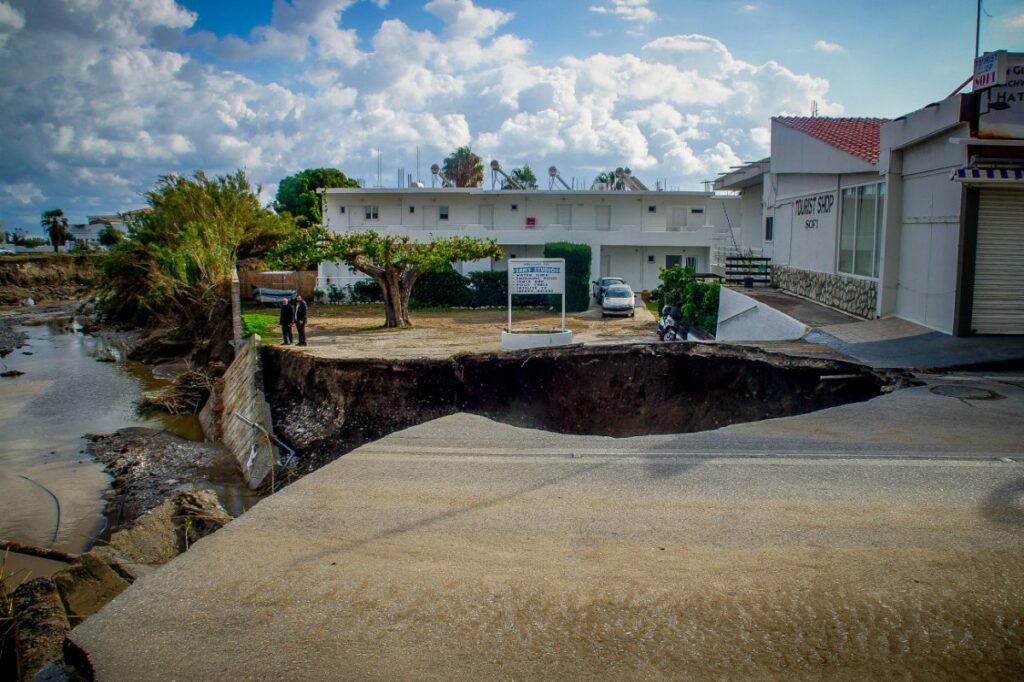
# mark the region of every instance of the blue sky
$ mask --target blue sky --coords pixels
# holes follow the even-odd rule
[[[485,158],[499,158],[508,167],[528,162],[537,170],[555,163],[565,176],[590,179],[600,169],[629,164],[644,181],[666,179],[673,188],[693,189],[734,163],[766,156],[769,119],[777,114],[808,115],[816,102],[821,115],[894,117],[944,97],[969,74],[974,51],[975,0],[821,1],[560,0],[508,2],[460,0],[245,0],[0,0],[0,217],[8,228],[36,228],[41,211],[59,206],[77,223],[87,215],[133,209],[159,174],[203,169],[215,174],[244,167],[269,202],[281,177],[306,167],[331,165],[376,184],[376,148],[383,154],[385,183],[393,183],[397,167],[415,174],[415,147],[420,146],[423,171],[457,145],[470,144]],[[1024,0],[985,0],[981,48],[1024,51]]]

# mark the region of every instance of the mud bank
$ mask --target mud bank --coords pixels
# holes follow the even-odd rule
[[[398,430],[459,411],[480,414],[508,424],[566,433],[624,436],[701,431],[743,422],[793,415],[871,398],[881,393],[885,380],[861,366],[843,362],[779,355],[737,346],[688,344],[638,344],[501,354],[464,355],[445,360],[354,361],[319,358],[274,347],[263,347],[264,384],[278,433],[301,454],[300,470],[311,471],[364,443]]]
[[[49,302],[79,298],[88,290],[90,281],[96,272],[95,257],[46,254],[10,258],[0,258],[0,304],[17,304],[23,299],[31,297],[38,302]]]

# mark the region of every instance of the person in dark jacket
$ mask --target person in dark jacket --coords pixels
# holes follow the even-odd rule
[[[294,320],[294,311],[287,298],[282,298],[281,303],[279,320],[281,326],[284,345],[289,345],[292,341],[292,324]]]
[[[307,304],[303,299],[301,295],[297,295],[295,299],[294,321],[298,335],[298,346],[307,346],[305,329],[308,316]]]

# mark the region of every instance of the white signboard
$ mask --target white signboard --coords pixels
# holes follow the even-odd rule
[[[565,332],[565,260],[561,258],[537,258],[535,259],[510,259],[508,266],[508,334],[514,334],[512,315],[512,295],[551,294],[562,295],[561,331]]]
[[[980,96],[977,137],[985,139],[1024,139],[1024,53],[1003,53],[1004,58],[1001,83],[987,88]]]
[[[564,272],[564,259],[510,259],[509,264],[509,293],[513,295],[528,294],[564,294],[565,281]]]
[[[972,91],[976,91],[997,85],[1006,84],[1007,53],[1004,49],[996,52],[987,53],[975,59],[973,85]]]

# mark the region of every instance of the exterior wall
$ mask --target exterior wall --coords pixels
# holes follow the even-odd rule
[[[601,255],[612,257],[610,274],[626,278],[637,291],[659,285],[658,268],[664,267],[666,255],[697,256],[699,272],[710,268],[710,247],[727,234],[726,213],[730,220],[740,220],[739,198],[702,192],[562,192],[552,191],[510,192],[506,191],[415,189],[396,191],[352,189],[327,192],[323,221],[332,230],[369,229],[423,239],[430,235],[460,234],[475,237],[494,238],[505,253],[505,259],[493,263],[480,261],[457,266],[463,273],[483,269],[506,269],[508,257],[540,257],[546,242],[563,241],[590,245],[592,252],[591,272],[595,278],[601,274]],[[342,265],[321,264],[318,286],[336,285],[342,287],[362,277]],[[610,227],[597,229],[598,207],[609,207]],[[481,207],[493,207],[494,225],[480,224]],[[448,206],[449,220],[434,225],[437,206]],[[559,223],[559,206],[570,206],[571,220]],[[377,206],[377,220],[366,220],[364,206]],[[528,226],[526,218],[533,218],[536,224]]]
[[[871,279],[835,274],[815,272],[772,264],[772,285],[779,288],[864,318],[874,318],[877,306],[877,282]]]
[[[968,136],[967,124],[962,124],[959,128],[944,127],[940,134],[918,140],[901,150],[899,162],[890,161],[890,175],[899,175],[899,212],[888,216],[887,231],[893,232],[886,244],[892,244],[896,252],[883,257],[883,264],[888,268],[897,268],[897,277],[886,277],[887,281],[895,281],[895,305],[881,307],[885,313],[890,308],[897,316],[946,333],[953,333],[954,314],[957,291],[956,279],[958,254],[960,247],[962,185],[949,180],[951,170],[967,162],[965,146],[949,144],[949,137]]]
[[[771,128],[771,172],[777,174],[842,174],[864,172],[872,172],[876,169],[868,162],[838,149],[802,132],[773,120]]]

